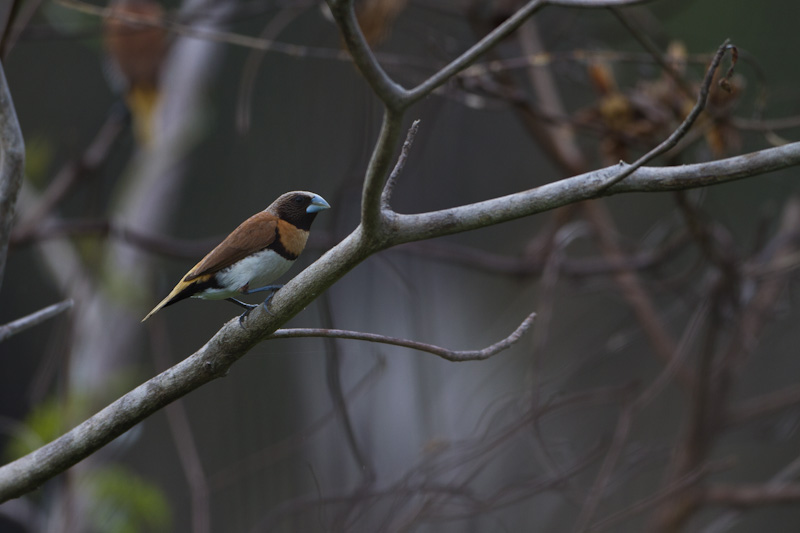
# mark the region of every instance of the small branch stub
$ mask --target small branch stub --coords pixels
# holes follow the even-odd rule
[[[397,162],[384,187],[381,199],[381,206],[383,210],[391,211],[390,204],[391,199],[398,177],[402,172],[419,128],[420,119],[416,119],[410,127],[398,158]]]

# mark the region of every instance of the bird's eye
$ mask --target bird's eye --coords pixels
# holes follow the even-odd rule
[[[298,205],[300,205],[304,203],[304,197],[302,196],[295,196],[293,199],[294,203]]]

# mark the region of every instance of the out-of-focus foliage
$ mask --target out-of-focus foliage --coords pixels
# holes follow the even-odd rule
[[[120,466],[107,466],[91,472],[85,481],[90,492],[94,494],[93,508],[90,513],[95,531],[106,533],[138,533],[144,531],[170,531],[171,515],[167,499],[163,491],[151,481],[145,480],[127,468]]]
[[[24,421],[20,424],[7,444],[3,454],[4,460],[11,461],[29,453],[44,444],[63,434],[64,430],[65,409],[56,399],[52,398],[34,406],[29,413]]]
[[[26,141],[26,158],[25,162],[26,176],[26,180],[36,188],[40,188],[45,186],[46,182],[50,177],[48,174],[53,163],[54,156],[52,142],[48,138],[41,136],[37,136]]]

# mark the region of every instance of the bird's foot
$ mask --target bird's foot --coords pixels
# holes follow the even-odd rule
[[[226,300],[231,302],[241,307],[245,308],[245,311],[240,315],[239,320],[240,325],[244,328],[244,321],[251,311],[259,305],[257,304],[248,304],[234,298],[227,298]]]
[[[244,294],[249,294],[257,292],[270,291],[272,292],[270,293],[261,305],[267,314],[272,315],[272,314],[269,308],[269,303],[276,293],[284,285],[270,285],[254,289],[247,289],[240,291]],[[244,321],[251,311],[259,305],[257,304],[248,304],[232,297],[226,300],[246,309],[240,316],[239,321],[240,325],[244,328]]]
[[[264,301],[262,305],[265,311],[270,315],[273,315],[269,309],[268,305],[270,301],[273,297],[276,292],[283,287],[283,284],[277,284],[275,285],[269,285],[262,287],[251,289],[248,288],[241,291],[244,294],[249,294],[257,292],[271,291],[269,295]]]
[[[253,307],[247,309],[240,315],[239,320],[240,326],[245,329],[246,329],[245,324],[244,322],[246,317],[249,315],[252,310],[258,306],[259,305],[255,304],[251,306]]]
[[[266,313],[272,316],[273,315],[269,308],[269,303],[274,296],[278,289],[277,289],[270,293],[269,296],[264,300],[265,301],[261,304],[264,309]]]

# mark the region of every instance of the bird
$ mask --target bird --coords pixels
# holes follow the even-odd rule
[[[134,139],[142,146],[154,143],[156,110],[160,102],[162,70],[171,45],[169,33],[165,25],[167,16],[161,4],[154,0],[112,0],[108,5],[109,12],[103,23],[103,43],[108,56],[105,73],[112,88],[123,95],[125,103],[133,118]],[[140,19],[147,24],[138,24],[135,19]]]
[[[246,309],[239,319],[242,326],[245,318],[257,305],[245,303],[233,297],[241,294],[270,291],[269,295],[262,304],[268,312],[268,302],[283,285],[270,285],[288,270],[303,250],[307,241],[311,225],[319,212],[331,207],[320,195],[306,191],[292,191],[282,195],[265,209],[244,221],[185,275],[165,298],[143,318],[142,323],[163,308],[190,297],[211,300],[227,300]]]

